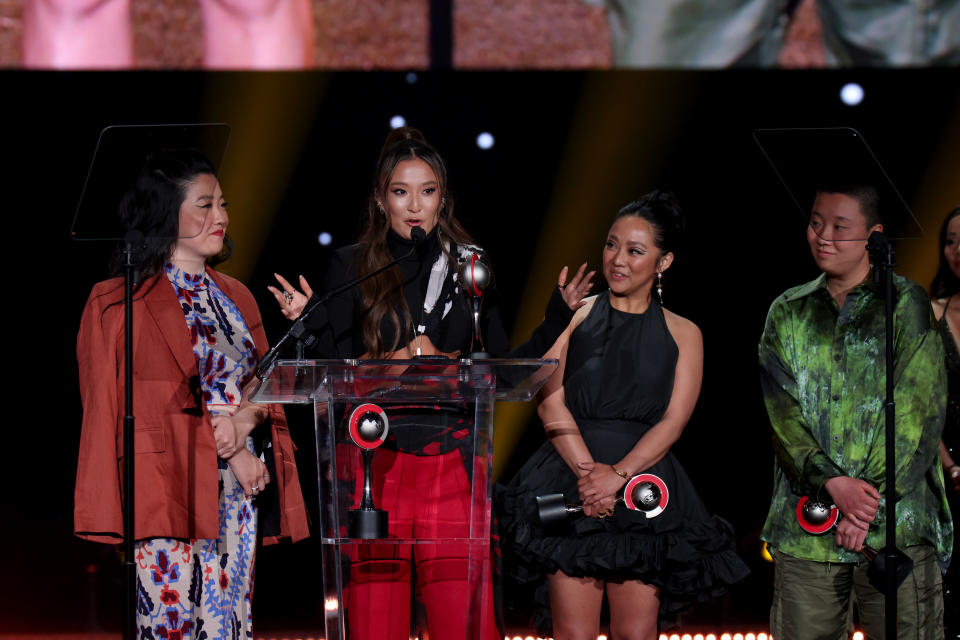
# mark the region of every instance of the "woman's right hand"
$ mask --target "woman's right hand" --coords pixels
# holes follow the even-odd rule
[[[575,311],[586,304],[585,297],[593,285],[592,280],[597,271],[592,270],[585,275],[587,264],[585,261],[578,269],[570,283],[566,283],[566,279],[569,271],[567,266],[563,267],[558,277],[558,286],[560,289],[564,300],[572,311]]]
[[[608,496],[589,504],[583,504],[583,513],[588,517],[606,518],[613,515],[616,502],[615,496]]]
[[[271,480],[265,464],[247,449],[242,449],[227,460],[231,470],[234,474],[243,489],[246,498],[255,497]]]
[[[308,301],[313,295],[313,290],[302,275],[299,276],[299,283],[303,290],[302,292],[293,287],[287,280],[280,275],[275,273],[275,277],[280,285],[280,289],[273,286],[267,286],[268,290],[273,294],[279,305],[282,313],[287,319],[292,321],[297,319],[303,311]]]

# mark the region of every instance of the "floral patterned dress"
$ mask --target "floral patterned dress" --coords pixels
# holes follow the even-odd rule
[[[253,568],[257,530],[256,508],[253,500],[245,498],[243,490],[226,462],[219,459],[219,538],[185,540],[154,538],[136,542],[136,556],[138,567],[138,637],[144,640],[178,640],[192,638],[199,640],[222,640],[252,637],[250,608],[253,583]],[[232,415],[239,408],[243,384],[252,376],[257,360],[253,339],[239,310],[206,273],[189,274],[167,263],[165,270],[181,304],[197,363],[202,397],[211,415]],[[253,452],[253,440],[248,438],[247,447]]]

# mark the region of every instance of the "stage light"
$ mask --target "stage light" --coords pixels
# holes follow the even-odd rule
[[[684,634],[681,636],[681,640],[693,640],[692,635],[690,634]]]
[[[704,635],[699,633],[693,636],[693,640],[705,640]]]
[[[752,633],[748,633],[744,635],[744,640],[756,640],[756,635]]]
[[[390,125],[392,129],[403,127],[406,125],[406,121],[404,117],[400,115],[394,115],[390,120]]]
[[[705,640],[717,640],[717,638],[715,634],[711,633],[706,635]]]
[[[669,640],[667,635],[665,634],[660,634],[658,638],[658,640]]]
[[[857,83],[846,83],[841,89],[840,96],[843,103],[849,106],[855,106],[861,103],[864,97],[864,91],[861,85]]]
[[[410,84],[414,84],[417,82],[418,78],[417,74],[414,72],[408,72],[405,77],[407,83]]]
[[[743,634],[739,633],[735,633],[733,636],[733,640],[744,640],[744,638]]]
[[[720,640],[732,640],[732,635],[729,633],[724,633],[720,635]]]
[[[339,604],[337,598],[328,598],[325,602],[325,610],[329,612],[337,611]]]
[[[482,132],[477,136],[476,143],[478,147],[482,149],[487,150],[493,147],[495,141],[493,135],[487,132]]]
[[[767,637],[769,636],[765,633],[761,632],[762,633],[757,634],[757,640],[771,640],[773,636]]]
[[[864,636],[863,632],[859,631],[855,631],[852,636],[852,640],[864,640]]]
[[[318,236],[318,243],[323,246],[329,246],[332,242],[332,236],[329,232],[323,231]]]
[[[669,636],[669,640],[680,640],[680,638],[679,634],[672,634]]]

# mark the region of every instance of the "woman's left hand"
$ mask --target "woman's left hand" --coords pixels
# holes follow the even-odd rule
[[[594,462],[580,462],[577,467],[586,472],[578,481],[578,489],[581,501],[584,505],[593,504],[604,499],[613,497],[627,481],[616,473],[611,465]]]
[[[244,448],[245,442],[245,436],[241,438],[239,430],[230,416],[222,415],[211,416],[214,435],[217,446],[217,453],[218,457],[225,460],[230,458],[240,450]]]
[[[561,271],[558,278],[558,285],[561,290],[561,294],[564,300],[571,310],[575,311],[586,304],[584,297],[586,296],[593,284],[591,280],[596,273],[595,269],[584,275],[588,264],[585,262],[580,267],[568,285],[566,281],[568,273],[568,267],[564,266]]]

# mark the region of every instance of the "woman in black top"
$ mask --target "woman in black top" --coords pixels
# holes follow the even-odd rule
[[[960,336],[960,290],[960,207],[956,207],[948,214],[943,223],[939,238],[939,267],[930,289],[932,303],[946,351],[946,367],[948,379],[948,404],[940,450],[941,461],[948,491],[951,512],[954,517],[954,530],[957,531],[957,515],[960,511],[960,467],[957,463],[960,455],[960,352],[957,347]],[[945,636],[951,639],[960,638],[960,572],[957,568],[955,559],[944,579],[945,613],[944,620]]]
[[[309,325],[323,357],[406,359],[417,356],[458,356],[480,348],[472,343],[472,309],[456,278],[458,265],[480,251],[454,215],[443,160],[415,129],[394,129],[383,146],[359,244],[335,251],[323,288],[328,292],[409,253],[414,247],[410,231],[419,226],[427,238],[396,266],[332,298],[312,315]],[[374,460],[374,503],[389,512],[390,537],[464,537],[469,513],[470,481],[463,438],[472,425],[472,411],[462,405],[388,407],[390,433]],[[430,638],[464,637],[468,588],[465,544],[417,545],[363,545],[352,556],[348,613],[351,638],[409,638],[410,586],[412,569],[425,607]],[[563,269],[543,322],[527,343],[510,353],[492,288],[484,292],[480,323],[486,349],[494,356],[541,357],[561,334],[590,286],[585,263],[566,287],[567,269]],[[297,318],[313,292],[301,276],[302,293],[278,276],[282,289],[271,288],[286,318]],[[489,607],[484,615],[490,638],[498,637]]]

